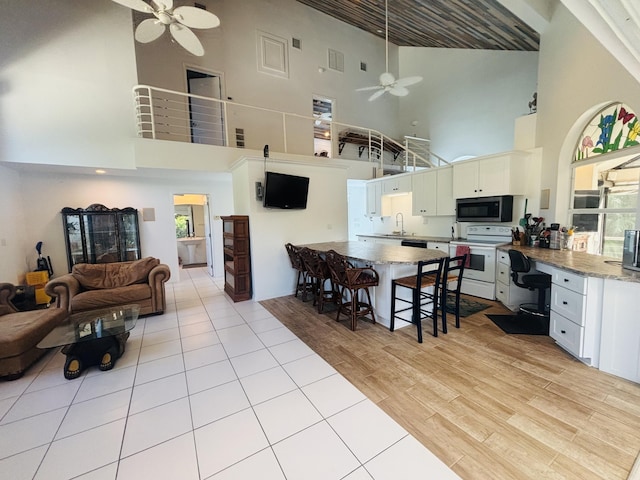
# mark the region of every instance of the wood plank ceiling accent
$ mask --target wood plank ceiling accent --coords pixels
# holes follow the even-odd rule
[[[540,35],[496,0],[389,0],[389,41],[398,46],[416,46],[425,47],[502,50],[538,51]],[[299,2],[384,39],[385,19],[385,0],[296,0]]]

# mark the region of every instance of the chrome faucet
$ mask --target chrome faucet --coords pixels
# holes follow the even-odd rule
[[[400,216],[400,234],[403,235],[406,233],[404,229],[404,221],[402,212],[398,212],[396,215],[396,227],[399,226],[398,223],[398,216]]]

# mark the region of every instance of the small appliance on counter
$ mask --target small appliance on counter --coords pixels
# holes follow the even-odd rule
[[[623,247],[622,266],[623,268],[633,270],[640,271],[640,230],[625,230]]]

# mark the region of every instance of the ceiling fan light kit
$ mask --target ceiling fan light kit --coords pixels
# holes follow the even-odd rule
[[[112,0],[116,3],[140,12],[153,14],[155,18],[146,19],[139,24],[135,32],[135,40],[141,43],[149,43],[160,37],[165,32],[167,25],[173,39],[190,53],[196,56],[204,56],[204,48],[196,35],[192,32],[190,28],[201,29],[215,28],[221,24],[217,16],[203,9],[189,6],[173,7],[173,0],[166,0],[158,1],[152,0],[150,4],[142,0]]]
[[[375,100],[387,92],[395,96],[404,96],[408,95],[409,91],[406,87],[420,82],[423,78],[420,76],[414,76],[402,78],[396,80],[393,74],[389,72],[389,45],[388,34],[389,30],[388,25],[388,0],[385,0],[385,71],[380,76],[378,85],[356,89],[356,91],[376,91],[367,99],[371,101]]]

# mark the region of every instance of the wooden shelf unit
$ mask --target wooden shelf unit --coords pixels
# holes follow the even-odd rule
[[[232,215],[221,217],[223,224],[223,246],[225,281],[224,290],[235,302],[249,300],[252,296],[250,249],[249,216]]]

